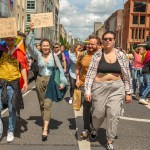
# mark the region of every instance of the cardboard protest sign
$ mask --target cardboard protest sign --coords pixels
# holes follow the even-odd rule
[[[16,37],[17,35],[17,34],[16,19],[13,17],[9,18],[0,18],[0,38],[12,37]]]
[[[12,18],[0,18],[0,38],[12,37],[16,37],[17,35],[17,31],[16,20],[13,16]]]
[[[37,14],[31,14],[31,23],[35,24],[34,25],[34,29],[35,28],[50,27],[53,26],[53,13],[41,13]]]

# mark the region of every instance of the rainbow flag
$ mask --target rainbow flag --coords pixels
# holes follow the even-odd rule
[[[21,37],[17,37],[19,38],[16,38],[15,44],[15,48],[11,53],[18,61],[20,63],[22,67],[26,69],[27,75],[28,77],[28,65],[26,57],[25,47],[24,46],[24,42],[22,38]],[[8,49],[5,42],[0,42],[0,51],[7,52],[8,52]],[[22,76],[20,79],[20,88],[22,89],[24,82]]]
[[[25,47],[24,46],[24,42],[22,38],[20,37],[18,37],[15,42],[16,48],[11,52],[13,56],[17,59],[22,66],[22,67],[26,69],[27,76],[28,78],[28,65],[26,57]],[[24,83],[23,78],[22,76],[20,79],[20,88],[22,89]]]

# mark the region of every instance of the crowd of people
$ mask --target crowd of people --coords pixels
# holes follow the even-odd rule
[[[146,105],[148,105],[147,97],[150,90],[150,52],[141,46],[134,49],[132,42],[130,50],[124,51],[119,48],[115,48],[115,33],[111,31],[108,31],[104,33],[101,40],[95,36],[89,36],[89,43],[87,43],[86,47],[76,42],[68,51],[66,46],[56,43],[51,47],[50,39],[42,39],[40,43],[36,45],[33,24],[30,27],[30,32],[27,37],[25,43],[26,43],[27,53],[30,68],[33,72],[36,85],[36,89],[43,121],[42,136],[42,141],[46,141],[48,136],[49,124],[51,117],[52,106],[53,100],[45,96],[48,84],[52,76],[55,65],[58,67],[60,74],[60,80],[59,89],[63,90],[67,84],[67,78],[70,83],[70,98],[68,102],[69,104],[73,104],[73,98],[74,90],[77,88],[81,90],[81,100],[83,107],[83,116],[84,130],[81,134],[81,138],[85,139],[89,136],[92,140],[97,138],[98,131],[105,118],[106,120],[106,126],[107,148],[109,150],[114,150],[113,144],[114,140],[117,135],[117,130],[120,116],[123,115],[123,105],[124,101],[129,104],[132,100],[132,96],[137,96],[137,88],[139,91],[139,103]],[[14,139],[14,134],[16,119],[16,113],[19,114],[19,110],[23,108],[23,102],[21,94],[21,88],[26,92],[28,88],[27,73],[23,63],[19,62],[11,53],[15,48],[15,37],[4,38],[6,45],[6,50],[0,51],[0,111],[2,110],[3,102],[6,98],[8,103],[9,116],[7,138],[7,142],[12,142]],[[22,74],[24,83],[20,89],[19,80]],[[6,93],[7,97],[3,94]]]

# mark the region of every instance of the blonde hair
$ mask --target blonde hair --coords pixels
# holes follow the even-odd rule
[[[135,52],[139,54],[139,52],[141,49],[142,48],[145,53],[146,51],[146,49],[142,46],[140,46],[136,48],[135,51]]]

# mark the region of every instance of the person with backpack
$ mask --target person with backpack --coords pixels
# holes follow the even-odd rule
[[[64,70],[64,72],[65,74],[67,70],[66,67],[67,69],[66,65],[66,61],[65,56],[63,52],[61,52],[60,48],[60,44],[59,43],[55,43],[54,46],[54,52],[58,57]]]
[[[86,50],[81,53],[77,61],[76,66],[76,86],[81,89],[82,100],[81,100],[83,104],[83,118],[84,126],[84,130],[81,134],[81,138],[85,139],[86,138],[88,137],[90,132],[91,132],[92,119],[91,115],[91,111],[92,103],[85,100],[84,95],[84,87],[85,79],[89,65],[91,61],[91,59],[94,54],[100,47],[98,47],[100,44],[100,40],[99,38],[94,36],[90,36],[89,39],[90,42],[87,47],[86,45]]]

